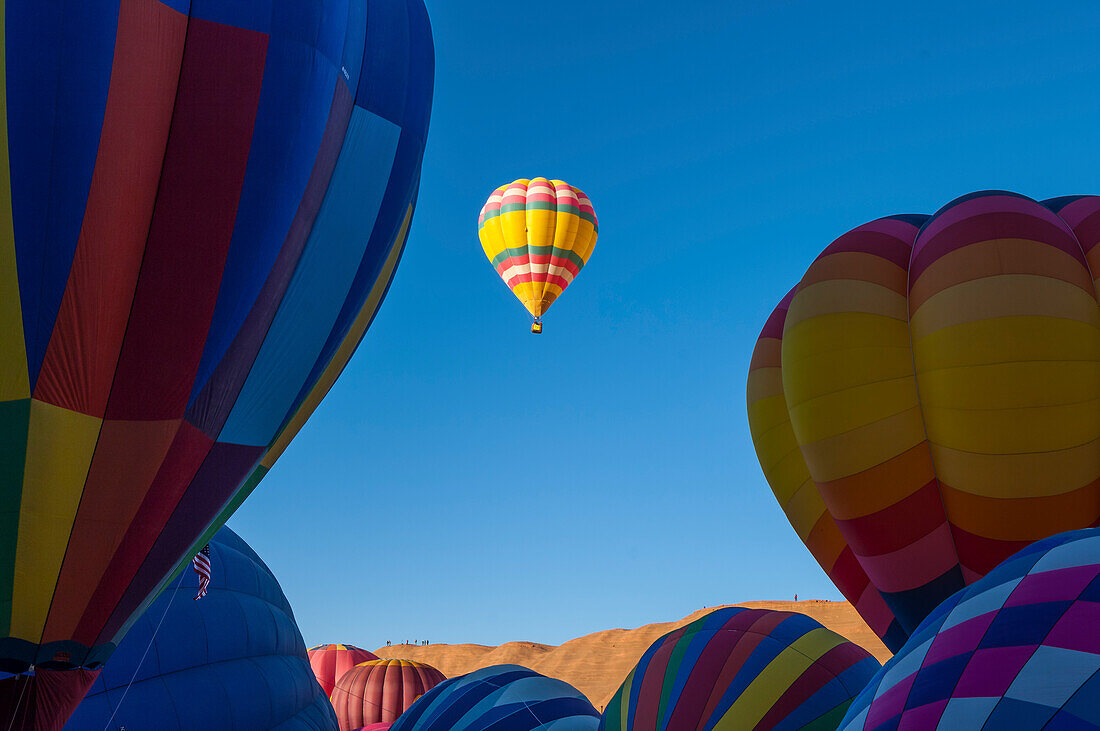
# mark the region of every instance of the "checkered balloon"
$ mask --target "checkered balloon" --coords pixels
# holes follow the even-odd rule
[[[846,731],[886,729],[1071,729],[1100,727],[1100,528],[1063,533],[1034,544],[1012,556],[976,583],[954,594],[929,615],[894,658],[889,661],[853,703],[839,728]]]

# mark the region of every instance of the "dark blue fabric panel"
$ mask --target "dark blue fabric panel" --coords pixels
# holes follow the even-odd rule
[[[71,0],[67,2],[43,2],[39,0],[9,0],[6,5],[5,37],[8,133],[13,221],[21,304],[31,389],[35,385],[68,278],[83,218],[98,149],[111,73],[118,18],[118,0]]]
[[[410,64],[403,127],[413,133],[426,142],[433,96],[435,63],[434,46],[429,18],[422,0],[408,0],[410,23]]]
[[[266,33],[270,31],[274,3],[281,0],[233,0],[229,3],[225,0],[192,0],[191,17],[240,28]],[[310,0],[311,5],[320,0]]]
[[[408,0],[396,0],[390,1],[368,0],[367,13],[366,41],[361,73],[355,96],[355,104],[399,126],[403,126],[410,57]]]
[[[291,0],[278,0],[274,9],[277,22],[272,23],[260,100],[233,234],[213,317],[189,404],[189,408],[210,377],[252,308],[286,238],[305,191],[315,163],[332,104],[333,91],[338,73],[333,58],[338,58],[333,39],[343,40],[347,13],[333,15],[333,7],[345,5],[340,1],[302,3]],[[323,53],[317,48],[321,43],[330,47]]]

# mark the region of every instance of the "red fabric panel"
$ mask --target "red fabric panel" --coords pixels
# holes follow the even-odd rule
[[[90,647],[96,644],[102,630],[160,533],[162,527],[170,516],[213,446],[213,441],[191,425],[183,421],[153,483],[106,569],[83,613],[72,639]],[[166,572],[172,567],[165,567]]]
[[[309,661],[314,673],[326,696],[331,696],[337,680],[357,664],[379,658],[373,653],[351,645],[344,645],[342,649],[338,649],[339,645],[325,645],[308,652]]]
[[[103,423],[79,508],[72,530],[45,628],[43,642],[69,639],[142,503],[175,439],[181,422],[177,421],[127,422],[107,421]]]
[[[960,563],[964,568],[983,576],[1013,554],[1031,544],[1031,541],[1005,541],[978,536],[951,524],[952,534]]]
[[[677,643],[686,631],[682,628],[673,632],[664,639],[661,645],[651,658],[646,668],[642,679],[633,721],[634,728],[657,728],[658,715],[660,707],[661,690],[669,661]]]
[[[189,25],[174,114],[154,213],[130,319],[107,411],[108,418],[125,420],[182,418],[207,335],[234,226],[238,202],[246,168],[263,75],[267,42],[266,34],[192,18]]]
[[[18,675],[10,678],[0,679],[0,717],[5,727],[22,731],[60,731],[82,700],[101,671],[81,668],[70,670],[51,670],[37,667],[34,675]]]
[[[121,0],[111,78],[97,158],[80,233],[69,278],[35,390],[38,400],[103,418],[128,320],[157,193],[187,29],[187,17],[155,0]]]
[[[700,728],[705,707],[715,688],[714,681],[721,673],[728,658],[744,635],[741,631],[719,629],[709,641],[692,667],[686,683],[668,717],[666,728],[687,730]]]
[[[701,717],[705,719],[711,717],[729,686],[758,645],[762,642],[779,623],[789,617],[791,613],[759,610],[749,610],[753,613],[747,612],[739,613],[736,618],[742,622],[752,620],[751,631],[737,631],[738,641],[726,659],[725,664],[717,675]]]
[[[920,489],[898,502],[872,514],[848,520],[836,520],[837,525],[853,552],[859,556],[876,556],[896,551],[909,545],[929,534],[945,522],[944,510],[937,479],[932,479]]]

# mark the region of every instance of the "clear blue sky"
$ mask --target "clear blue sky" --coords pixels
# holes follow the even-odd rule
[[[428,0],[438,53],[435,100],[419,202],[408,247],[385,305],[342,378],[265,481],[230,522],[272,567],[292,603],[307,643],[344,642],[371,648],[408,639],[494,644],[515,639],[555,643],[596,630],[675,619],[703,606],[757,599],[841,598],[789,527],[761,475],[748,433],[744,391],[749,355],[766,315],[822,248],[847,229],[886,214],[929,211],[972,189],[1007,188],[1039,198],[1100,191],[1100,6],[1093,2],[1044,3],[966,2],[885,3],[599,0],[507,4]],[[590,194],[600,220],[600,238],[587,268],[549,313],[542,337],[528,334],[528,317],[482,256],[476,233],[477,211],[493,188],[517,177],[559,176]]]

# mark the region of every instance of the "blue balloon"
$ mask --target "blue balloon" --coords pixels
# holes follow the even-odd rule
[[[496,665],[445,681],[426,693],[398,718],[389,731],[532,731],[551,728],[563,731],[595,731],[599,724],[599,714],[583,694],[564,681],[545,677],[529,669],[515,665]]]
[[[221,528],[210,544],[212,575],[207,596],[195,601],[199,576],[187,569],[149,608],[128,633],[64,729],[68,731],[101,731],[105,728],[176,730],[191,729],[278,729],[282,731],[335,731],[339,728],[334,711],[310,668],[305,645],[289,604],[273,574],[249,546],[228,527]]]

